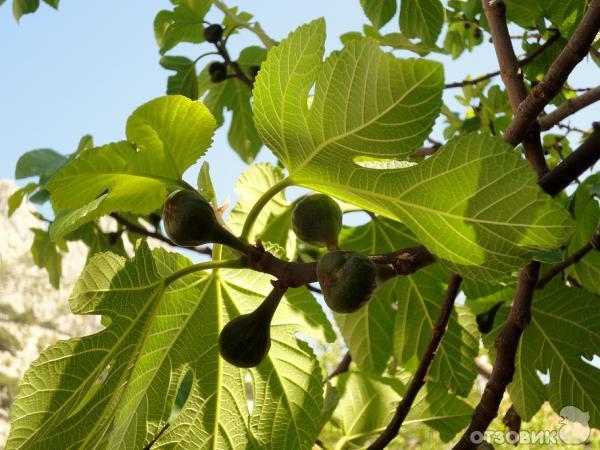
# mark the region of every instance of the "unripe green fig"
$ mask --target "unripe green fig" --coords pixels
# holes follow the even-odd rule
[[[371,298],[376,286],[376,271],[375,264],[365,255],[359,253],[347,251],[335,251],[324,254],[317,263],[317,275],[319,283],[322,289],[325,301],[329,308],[338,313],[351,313],[356,311],[366,304]]]
[[[292,214],[292,223],[293,229],[297,236],[303,241],[307,243],[319,246],[325,246],[329,249],[338,249],[338,236],[342,227],[342,212],[339,206],[333,199],[326,195],[322,194],[311,194],[298,202],[294,208]]]
[[[238,367],[247,368],[254,367],[261,363],[267,355],[271,346],[270,333],[271,320],[278,305],[286,289],[274,288],[257,309],[251,313],[238,316],[225,325],[219,336],[219,352],[226,361]]]
[[[243,252],[247,249],[247,246],[219,223],[214,210],[210,203],[197,192],[190,190],[179,190],[170,194],[165,203],[163,211],[163,219],[166,233],[175,244],[186,247],[193,247],[208,243],[218,243],[223,244]]]
[[[495,318],[497,312],[500,308],[504,302],[498,302],[490,309],[480,314],[476,315],[476,320],[480,333],[485,334],[489,333],[492,330]]]
[[[221,40],[223,33],[223,29],[221,25],[217,24],[212,24],[205,28],[203,34],[205,41],[215,44]]]

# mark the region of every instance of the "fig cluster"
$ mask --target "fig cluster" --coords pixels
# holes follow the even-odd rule
[[[339,250],[339,236],[342,226],[342,211],[338,204],[329,196],[322,194],[312,194],[299,201],[294,208],[292,215],[292,224],[294,232],[303,241],[312,245],[325,247],[330,251],[319,258],[317,265],[317,277],[323,293],[324,299],[329,308],[338,313],[353,313],[370,301],[376,286],[377,276],[377,266],[365,255],[355,252]]]

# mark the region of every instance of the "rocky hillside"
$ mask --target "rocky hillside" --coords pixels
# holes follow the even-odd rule
[[[4,446],[9,427],[8,422],[10,411],[10,405],[16,393],[19,381],[26,369],[44,348],[60,339],[64,339],[74,335],[90,334],[99,328],[99,320],[95,317],[74,316],[69,311],[67,299],[71,289],[85,262],[87,250],[82,244],[69,242],[69,255],[63,259],[60,289],[56,290],[49,284],[47,272],[35,266],[30,251],[33,239],[31,228],[44,228],[45,224],[30,214],[33,207],[25,201],[19,209],[9,219],[7,215],[7,200],[16,189],[14,181],[6,179],[0,181],[0,228],[2,235],[0,242],[0,449]]]

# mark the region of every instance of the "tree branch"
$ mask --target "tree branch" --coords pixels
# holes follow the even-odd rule
[[[542,189],[550,195],[555,196],[569,185],[575,179],[586,170],[597,162],[600,157],[600,123],[594,123],[594,130],[590,136],[573,152],[562,162],[551,171],[539,179],[539,184]]]
[[[513,114],[517,113],[520,103],[527,97],[523,76],[512,45],[506,21],[506,9],[504,3],[499,1],[492,4],[485,0],[482,0],[484,9],[489,25],[493,43],[500,69],[502,80],[506,87]],[[524,137],[523,143],[525,156],[538,176],[542,176],[549,170],[544,156],[544,152],[540,136],[539,127],[533,127]]]
[[[588,52],[600,27],[600,0],[591,0],[587,10],[581,22],[561,53],[549,68],[543,80],[533,88],[531,94],[521,103],[511,124],[504,134],[504,140],[510,143],[514,146],[523,141],[531,125],[549,102],[559,93],[572,70],[585,56]]]
[[[215,45],[219,54],[220,54],[226,64],[230,66],[234,71],[236,79],[237,78],[249,87],[252,91],[254,83],[242,70],[240,66],[237,61],[232,61],[232,60],[226,47],[223,43],[217,43]]]
[[[572,99],[567,100],[567,101],[555,110],[548,114],[541,117],[539,120],[540,127],[543,132],[550,129],[564,119],[569,116],[590,105],[595,102],[600,101],[600,85]]]
[[[504,327],[496,339],[496,356],[490,377],[468,428],[454,447],[459,450],[476,448],[474,437],[479,438],[497,414],[500,403],[507,386],[513,379],[515,368],[515,357],[520,339],[531,318],[531,305],[540,270],[540,263],[534,260],[521,271],[514,300]],[[585,54],[580,56],[582,50],[588,51],[594,36],[589,37],[590,29],[595,34],[600,25],[600,0],[592,0],[589,9],[565,49],[552,65],[543,81],[533,89],[533,93],[520,103],[510,126],[503,139],[514,146],[520,142],[528,140],[536,145],[540,140],[540,125],[530,126],[544,107],[560,90],[570,72]],[[504,6],[500,1],[490,5],[487,0],[482,0],[485,12],[490,24],[500,65],[510,63],[510,50],[501,46],[507,41],[502,34],[507,33]],[[549,173],[542,175],[537,162],[530,157],[538,158],[540,155],[529,155],[528,159],[540,177],[539,184],[548,194],[555,195],[566,186],[562,180],[572,180],[579,175],[576,168],[583,167],[585,163],[571,164],[562,169],[564,176],[556,169]],[[504,71],[507,87],[513,108],[522,91],[517,82],[514,66],[510,65]],[[547,186],[562,187],[555,191],[549,191]],[[534,107],[524,107],[533,100]],[[577,163],[583,157],[576,156]],[[583,158],[588,163],[590,158]],[[494,32],[501,34],[495,37]],[[508,45],[512,46],[509,38]]]
[[[403,422],[408,414],[417,395],[423,385],[425,384],[427,375],[448,324],[456,297],[459,291],[462,278],[456,274],[451,274],[443,304],[433,329],[426,349],[421,359],[418,367],[400,402],[392,419],[385,430],[381,434],[368,448],[370,450],[383,449],[396,437]]]
[[[521,59],[517,61],[518,67],[523,67],[531,62],[560,38],[560,33],[557,31],[542,45]],[[462,81],[450,83],[446,84],[444,88],[454,88],[477,84],[490,79],[502,73],[498,70],[470,80],[466,79]]]
[[[245,258],[245,263],[247,268],[269,274],[277,278],[285,287],[298,287],[312,283],[317,282],[316,262],[302,263],[285,261],[276,257],[267,251],[259,243],[256,247],[248,246]],[[371,260],[377,264],[392,265],[396,275],[408,275],[423,267],[432,264],[436,261],[434,256],[422,245],[380,255],[369,256]]]
[[[505,325],[495,342],[496,348],[496,356],[490,378],[485,388],[480,401],[475,410],[473,417],[469,426],[453,449],[472,449],[476,447],[472,439],[473,433],[477,436],[485,431],[496,415],[506,387],[512,380],[515,369],[515,357],[521,336],[531,319],[531,304],[534,290],[538,277],[540,266],[539,262],[533,261],[521,271],[514,301]]]
[[[597,229],[590,242],[589,242],[582,247],[563,261],[557,264],[547,271],[544,276],[540,278],[536,285],[536,289],[543,289],[546,285],[549,282],[566,268],[577,263],[588,253],[594,249],[599,250],[600,248],[600,229]]]

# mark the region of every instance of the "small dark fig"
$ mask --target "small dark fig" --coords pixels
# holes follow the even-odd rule
[[[481,38],[483,34],[480,28],[476,28],[473,35],[476,39],[480,39]]]
[[[481,313],[476,316],[476,320],[480,333],[485,334],[489,333],[492,330],[495,318],[497,312],[500,308],[504,302],[497,302],[492,308],[485,312]]]
[[[214,44],[218,43],[221,39],[223,35],[223,29],[221,25],[217,24],[212,24],[205,28],[203,34],[205,41]]]
[[[186,247],[193,247],[208,243],[217,243],[226,245],[242,252],[246,251],[247,246],[219,223],[212,205],[197,192],[190,190],[179,190],[170,194],[165,203],[163,211],[163,218],[165,230],[169,238],[178,245]]]
[[[317,275],[319,283],[322,289],[325,301],[331,310],[340,313],[353,313],[370,301],[376,286],[376,271],[375,264],[365,255],[359,253],[347,251],[335,251],[324,254],[317,263]]]
[[[210,64],[208,69],[210,77],[212,82],[218,83],[224,81],[227,77],[227,66],[225,63],[216,61]]]
[[[219,352],[223,359],[235,366],[245,368],[255,367],[262,362],[267,355],[271,346],[270,333],[271,320],[286,290],[275,286],[258,308],[251,313],[238,316],[225,325],[219,336]]]
[[[333,199],[326,195],[322,194],[311,194],[299,201],[294,208],[292,214],[292,223],[293,229],[297,236],[304,242],[318,246],[325,246],[330,250],[338,248],[338,238],[342,225],[342,212],[339,206]]]

